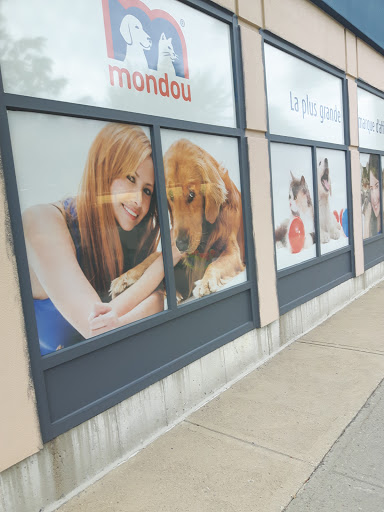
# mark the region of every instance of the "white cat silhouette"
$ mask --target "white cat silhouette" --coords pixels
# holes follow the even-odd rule
[[[178,58],[173,48],[172,42],[172,38],[167,39],[163,32],[159,40],[158,51],[158,60],[157,69],[159,72],[166,73],[172,76],[176,76],[174,65],[174,61]]]

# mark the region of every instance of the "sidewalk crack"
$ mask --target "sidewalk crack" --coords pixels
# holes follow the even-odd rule
[[[384,352],[379,351],[367,350],[366,350],[359,348],[352,347],[352,346],[329,343],[313,340],[297,340],[298,343],[306,344],[310,344],[318,346],[326,347],[335,348],[343,350],[347,350],[357,352],[370,354],[375,355],[384,356]]]
[[[309,461],[287,454],[262,445],[260,445],[254,442],[245,440],[237,437],[233,435],[225,433],[221,431],[207,427],[203,425],[193,422],[189,420],[184,420],[185,422],[198,427],[214,433],[219,434],[232,439],[239,441],[239,442],[253,446],[288,458],[294,460],[305,463],[313,467],[317,466]]]

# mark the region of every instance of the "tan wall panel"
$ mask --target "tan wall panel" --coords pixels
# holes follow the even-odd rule
[[[350,137],[350,145],[358,147],[358,111],[357,88],[357,84],[353,78],[348,78],[348,91],[349,113]]]
[[[0,161],[0,305],[0,449],[0,472],[35,453],[42,447],[38,419],[36,411],[34,387],[29,374],[29,361],[19,289],[19,285],[14,256],[9,222],[8,209],[5,196],[2,170]]]
[[[250,171],[252,217],[257,267],[257,279],[261,326],[265,326],[279,318],[279,310],[276,283],[276,276],[274,256],[273,224],[272,219],[272,207],[270,189],[271,185],[270,178],[268,144],[267,140],[263,137],[252,136],[249,133],[248,140]]]
[[[345,31],[346,39],[346,72],[352,76],[357,77],[357,45],[356,36],[347,30]]]
[[[238,0],[238,13],[240,17],[252,23],[261,28],[263,27],[263,17],[262,0]]]
[[[384,90],[384,57],[370,47],[365,43],[358,39],[357,44],[358,73],[358,77],[375,87],[381,90]]]
[[[345,40],[344,28],[321,10],[307,0],[264,0],[265,22],[265,28],[287,40],[314,55],[330,63],[345,71],[346,63]]]
[[[264,71],[262,57],[262,40],[258,30],[250,27],[241,22],[241,33],[245,92],[245,100],[246,110],[247,128],[264,132],[267,130],[266,111],[266,103],[264,79]]]
[[[351,149],[351,172],[352,194],[353,218],[354,251],[356,277],[364,273],[364,260],[363,237],[362,229],[361,208],[361,187],[360,162],[359,153],[357,149]]]

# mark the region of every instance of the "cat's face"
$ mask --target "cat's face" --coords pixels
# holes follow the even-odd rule
[[[292,178],[289,189],[289,205],[292,215],[299,216],[308,209],[308,207],[312,204],[309,191],[304,176],[302,176],[300,180],[294,177],[292,173],[291,174]]]
[[[172,43],[172,38],[167,39],[164,33],[162,33],[159,42],[159,55],[165,56],[171,58],[172,62],[176,60],[177,59],[177,55],[174,51]]]

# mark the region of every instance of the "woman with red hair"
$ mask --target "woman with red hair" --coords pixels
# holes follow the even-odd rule
[[[23,218],[31,280],[41,351],[43,355],[58,349],[159,312],[163,310],[164,296],[157,289],[164,276],[162,256],[158,256],[140,279],[130,288],[108,303],[111,281],[139,263],[156,251],[160,240],[160,229],[155,194],[155,183],[151,144],[141,127],[110,123],[99,132],[90,148],[78,196],[54,203],[31,207],[24,213]],[[174,265],[182,257],[173,244]]]

